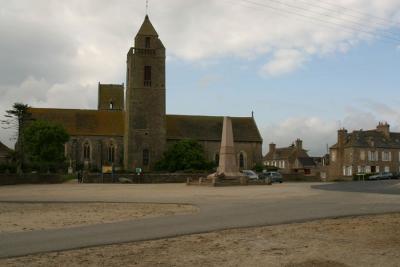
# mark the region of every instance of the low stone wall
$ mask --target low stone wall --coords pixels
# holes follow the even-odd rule
[[[301,174],[282,174],[284,183],[285,182],[320,182],[321,180],[320,176],[318,175],[314,176]]]
[[[0,174],[0,185],[6,185],[27,184],[50,184],[63,183],[67,179],[66,175],[58,174],[24,174],[20,175],[14,174]]]
[[[201,177],[207,177],[208,174],[204,173],[147,173],[142,175],[130,174],[116,174],[112,175],[110,174],[90,173],[86,179],[84,179],[84,183],[115,183],[124,182],[125,177],[125,182],[138,183],[136,184],[167,183],[186,183],[189,179],[196,182]],[[68,179],[68,175],[56,174],[25,174],[21,175],[11,174],[0,174],[0,185],[32,184],[50,184],[63,183]],[[284,182],[316,182],[321,181],[320,176],[307,176],[295,174],[283,174],[283,178]]]
[[[100,173],[96,174],[91,172],[85,180],[84,178],[84,183],[111,183],[115,182],[116,183],[125,181],[139,184],[141,183],[145,184],[158,183],[186,183],[187,179],[198,179],[201,177],[205,177],[208,175],[204,173],[194,173],[196,174],[190,173],[148,173],[140,175],[132,174],[115,174],[113,175],[109,174],[105,174],[101,175]]]

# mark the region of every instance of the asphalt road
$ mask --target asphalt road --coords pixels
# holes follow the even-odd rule
[[[400,212],[400,181],[376,181],[372,182],[357,182],[330,184],[288,183],[269,186],[228,187],[224,188],[190,187],[183,185],[65,185],[13,186],[0,188],[0,201],[23,202],[59,201],[74,202],[88,201],[123,202],[191,203],[199,207],[201,211],[196,214],[161,217],[64,229],[0,234],[0,258],[4,258],[44,252],[57,251],[110,244],[164,238],[188,234],[199,233],[232,228],[260,226],[307,221],[316,219],[379,213]]]

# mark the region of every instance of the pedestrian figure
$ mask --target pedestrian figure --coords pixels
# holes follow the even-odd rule
[[[82,183],[82,173],[80,169],[79,171],[78,169],[77,174],[78,183]]]

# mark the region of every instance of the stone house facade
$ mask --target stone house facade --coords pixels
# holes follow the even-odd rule
[[[98,110],[91,110],[40,108],[31,108],[32,118],[46,120],[58,123],[64,126],[72,138],[65,146],[66,157],[74,167],[82,165],[88,168],[100,169],[104,165],[132,171],[139,167],[146,171],[151,171],[160,159],[167,148],[177,141],[185,139],[193,139],[201,143],[205,151],[205,155],[208,160],[218,161],[222,130],[223,116],[206,116],[172,115],[166,114],[166,101],[165,48],[147,15],[135,38],[134,47],[130,48],[127,55],[126,85],[98,84]],[[232,118],[234,136],[238,165],[243,169],[251,168],[262,160],[262,139],[253,116]]]
[[[269,146],[269,152],[264,156],[263,160],[263,164],[267,166],[273,166],[279,168],[281,173],[292,174],[301,174],[310,175],[314,174],[316,168],[316,164],[313,158],[308,155],[307,151],[303,149],[303,144],[302,140],[298,139],[290,146],[281,148],[276,148],[276,146],[273,142]]]
[[[351,179],[354,174],[361,173],[400,172],[400,133],[390,132],[390,126],[385,122],[378,125],[376,129],[365,131],[361,130],[350,133],[345,129],[338,130],[338,142],[330,148],[330,162],[328,170],[328,175],[330,180],[334,179],[343,178]]]

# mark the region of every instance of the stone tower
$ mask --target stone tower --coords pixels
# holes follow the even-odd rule
[[[156,31],[150,21],[147,15],[140,29],[135,38],[135,42],[134,47],[130,48],[127,57],[127,70],[125,116],[124,147],[124,166],[126,170],[134,170],[139,167],[146,171],[153,169],[154,165],[161,157],[164,151],[166,144],[166,100],[165,77],[165,48],[158,36]]]

